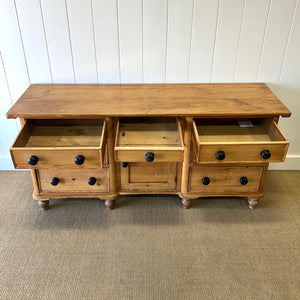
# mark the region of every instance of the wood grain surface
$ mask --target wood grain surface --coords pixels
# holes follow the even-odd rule
[[[120,85],[68,84],[51,85],[43,84],[35,84],[30,86],[7,114],[8,119],[19,117],[33,119],[56,118],[79,118],[88,119],[102,117],[167,116],[190,116],[207,118],[212,117],[253,117],[282,116],[287,117],[292,114],[269,89],[264,83],[230,83],[226,84],[124,84]]]

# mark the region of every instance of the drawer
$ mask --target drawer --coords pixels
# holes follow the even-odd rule
[[[65,169],[62,170],[58,169],[42,169],[38,170],[38,175],[41,192],[57,192],[55,193],[64,192],[109,192],[109,168],[104,168],[102,169],[81,169],[83,170]]]
[[[222,195],[231,194],[233,195],[243,193],[254,193],[259,192],[260,184],[263,173],[264,167],[226,167],[212,166],[208,167],[202,166],[194,166],[190,168],[189,181],[189,191],[196,192],[201,192],[214,195]]]
[[[115,155],[116,161],[131,162],[173,162],[182,161],[183,157],[183,148],[184,150],[181,127],[179,120],[175,118],[169,118],[165,119],[161,118],[143,118],[139,119],[120,119],[118,123],[115,142]]]
[[[126,190],[142,192],[145,191],[175,191],[177,186],[177,163],[154,163],[150,164],[146,163],[128,163],[126,162],[121,164],[120,170],[121,180],[121,191],[128,191]]]
[[[216,163],[239,162],[280,162],[284,161],[288,149],[289,143],[275,122],[271,119],[239,120],[199,120],[195,119],[193,125],[193,144],[198,163]]]
[[[50,168],[97,168],[102,166],[104,151],[106,140],[106,123],[102,120],[27,120],[16,139],[10,150],[12,158],[15,168],[19,169]]]

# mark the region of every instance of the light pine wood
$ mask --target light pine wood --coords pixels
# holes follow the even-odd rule
[[[54,193],[58,191],[62,193],[65,192],[109,192],[109,168],[103,168],[101,169],[86,169],[82,170],[64,169],[63,170],[57,169],[56,170],[50,169],[39,169],[38,173],[40,184],[40,188],[41,192],[49,193]],[[51,185],[51,180],[54,176],[60,180],[56,186]],[[93,186],[88,184],[88,179],[93,176],[96,180],[96,182]]]
[[[19,117],[35,119],[56,118],[62,118],[66,119],[79,118],[90,119],[104,117],[132,117],[139,116],[176,117],[181,116],[202,117],[206,118],[211,117],[256,117],[291,116],[290,112],[263,83],[229,83],[227,84],[154,84],[92,85],[88,84],[82,85],[63,84],[59,85],[47,85],[41,84],[31,85],[22,96],[7,113],[7,118],[14,118]]]
[[[233,123],[228,126],[228,119],[223,125],[216,121],[216,125],[212,124],[212,120],[210,120],[208,125],[197,125],[197,119],[193,125],[193,138],[194,148],[197,153],[197,161],[200,163],[214,163],[219,164],[229,162],[280,162],[284,161],[289,144],[286,138],[272,119],[267,119],[258,125],[254,124],[254,127],[240,127],[237,121],[229,121]],[[271,152],[271,157],[266,160],[261,157],[260,152],[266,149]],[[224,151],[225,155],[225,159],[221,161],[217,160],[215,153],[218,151]],[[200,122],[205,124],[205,120]]]
[[[121,191],[148,191],[175,191],[177,186],[177,163],[129,163],[126,168],[122,167],[120,168],[121,184]]]
[[[108,149],[109,165],[110,185],[110,191],[112,195],[112,197],[117,199],[117,182],[116,165],[114,157],[114,126],[112,118],[106,118],[107,128],[107,139]],[[109,199],[112,201],[111,203],[106,201],[105,203],[108,208],[111,209],[113,208],[115,203],[113,199]]]
[[[143,120],[135,119],[120,121],[118,123],[115,144],[115,153],[116,161],[131,162],[145,162],[145,157],[146,153],[151,152],[154,154],[154,162],[163,162],[182,161],[183,151],[184,149],[180,121],[172,118],[168,119],[151,118]]]
[[[36,111],[25,121],[21,115],[22,127],[10,150],[15,168],[30,168],[34,187],[33,198],[38,201],[42,209],[48,209],[50,198],[74,198],[78,197],[101,198],[109,210],[115,208],[115,199],[121,194],[178,194],[184,208],[189,208],[193,199],[200,197],[235,196],[248,198],[249,209],[253,209],[258,203],[258,199],[264,195],[263,188],[269,162],[279,162],[285,159],[289,143],[277,124],[280,115],[288,116],[290,113],[263,84],[229,84],[189,85],[129,85],[120,86],[102,85],[59,85],[32,85],[8,114],[15,109],[23,110],[34,98],[37,105],[31,107]],[[35,166],[28,165],[28,158],[32,155],[38,156],[39,160]],[[76,155],[84,155],[84,165],[76,165],[74,161]],[[271,152],[271,157],[264,161],[259,152],[267,149]],[[225,152],[225,159],[221,161],[216,160],[215,153],[221,150]],[[55,101],[61,102],[63,108],[69,111],[62,113],[59,106],[54,110],[50,102],[55,105]],[[239,121],[252,120],[253,126],[244,128]],[[264,99],[273,104],[270,110],[261,105]],[[150,151],[154,156],[154,161],[148,163],[145,156]],[[202,181],[203,177],[208,177],[210,181],[208,185],[204,185]],[[50,184],[54,177],[60,179],[57,185]],[[89,181],[93,176],[96,180],[95,185],[90,185]],[[241,183],[241,177],[246,177],[248,181],[245,185]],[[45,105],[49,105],[46,116],[43,111]],[[77,106],[82,99],[81,110]],[[111,109],[117,110],[111,114]]]
[[[263,173],[263,167],[220,167],[208,166],[210,167],[202,166],[195,166],[190,169],[189,191],[195,192],[196,191],[203,193],[212,194],[216,193],[217,194],[223,193],[226,194],[230,194],[246,192],[254,193],[259,191],[261,178]],[[240,183],[240,177],[247,177],[248,182],[245,186]],[[210,179],[210,183],[207,185],[203,185],[202,180],[203,177],[208,177]]]
[[[190,153],[191,139],[192,129],[193,119],[187,116],[186,120],[184,136],[184,154],[182,168],[181,187],[181,191],[180,195],[182,199],[182,203],[184,207],[184,208],[188,208],[191,203],[192,202],[186,201],[185,200],[185,196],[188,192],[188,183],[189,173],[190,157]]]
[[[101,166],[103,160],[106,135],[106,123],[100,120],[91,122],[87,125],[78,125],[81,122],[74,121],[76,125],[63,125],[59,122],[52,125],[50,121],[46,122],[47,126],[43,124],[40,126],[29,120],[24,125],[10,150],[13,160],[15,168],[27,169],[38,168],[97,168]],[[37,165],[33,166],[29,165],[27,161],[31,155],[36,155],[39,159]],[[74,160],[77,155],[83,155],[85,159],[83,165],[76,165]]]

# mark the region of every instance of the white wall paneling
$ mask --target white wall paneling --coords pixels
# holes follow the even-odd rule
[[[143,78],[145,83],[161,83],[165,82],[166,52],[167,25],[168,11],[168,0],[144,0],[143,3],[144,4],[143,9],[143,71],[144,75]]]
[[[0,0],[0,131],[0,169],[10,168],[9,147],[16,133],[19,122],[5,119],[5,113],[31,83],[154,83],[219,82],[266,82],[272,90],[292,111],[292,118],[281,119],[280,124],[291,143],[286,164],[274,164],[272,168],[300,169],[300,137],[298,133],[300,113],[300,0],[119,0]]]
[[[142,38],[143,18],[142,20],[143,12],[143,6],[141,0],[118,0],[119,35],[120,57],[121,79],[121,83],[141,83],[143,79],[143,45]]]
[[[15,0],[16,6],[24,47],[31,83],[52,83],[52,78],[50,69],[50,65],[47,46],[46,44],[42,13],[41,12],[41,6],[39,0]]]
[[[75,81],[78,83],[97,83],[98,81],[97,67],[95,47],[94,38],[94,30],[92,10],[92,5],[91,1],[83,0],[66,0],[67,6],[69,24],[73,57],[75,74]]]
[[[166,82],[187,82],[190,57],[190,46],[192,26],[193,6],[194,0],[169,0],[168,15],[168,26],[167,47],[166,70]]]
[[[47,43],[51,68],[52,73],[53,83],[72,83],[75,81],[71,47],[69,32],[68,21],[67,16],[66,5],[65,1],[57,0],[41,0],[41,4],[44,22]]]
[[[245,2],[241,0],[229,0],[225,1],[220,1],[215,45],[214,58],[213,64],[211,82],[233,82],[236,63],[236,57],[238,52],[238,48],[240,37],[242,20]]]
[[[243,20],[241,30],[241,34],[238,52],[237,57],[234,81],[241,82],[251,82],[256,81],[257,74],[260,61],[261,53],[268,17],[271,0],[253,0],[245,2],[245,8]]]
[[[215,43],[215,37],[218,11],[219,4],[219,0],[212,0],[208,1],[204,0],[195,0],[194,5],[194,12],[192,34],[191,40],[190,59],[189,75],[188,82],[210,82],[211,76],[211,71],[213,60],[214,49]]]
[[[14,103],[22,94],[29,85],[29,79],[28,74],[21,37],[19,29],[19,25],[15,7],[14,1],[8,0],[1,0],[0,5],[0,50],[2,57],[3,61],[5,61],[6,68],[5,68],[12,99]],[[5,102],[4,98],[0,98],[0,102],[1,106]]]
[[[287,0],[283,1],[279,0],[272,0],[270,10],[269,17],[266,29],[264,44],[263,44],[261,60],[257,78],[258,81],[263,81],[272,84],[276,85],[279,79],[284,56],[287,45],[288,38],[292,22],[296,0]]]
[[[109,0],[93,0],[92,3],[93,7],[95,38],[96,53],[97,59],[98,75],[98,79],[100,83],[120,83],[120,71],[119,52],[118,29],[117,6],[117,2]]]

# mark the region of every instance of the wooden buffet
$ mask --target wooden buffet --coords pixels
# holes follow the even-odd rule
[[[105,204],[109,209],[113,208],[119,195],[130,194],[174,194],[180,196],[184,208],[191,206],[191,200],[201,197],[231,196],[248,198],[249,208],[253,209],[264,194],[263,190],[266,173],[270,162],[284,162],[289,143],[277,124],[280,116],[287,117],[292,114],[263,83],[240,83],[238,84],[129,84],[118,85],[64,84],[43,84],[31,85],[7,113],[7,118],[20,118],[22,127],[10,150],[15,169],[30,169],[34,188],[33,197],[45,211],[49,206],[49,200],[55,198],[89,197],[105,200]]]

